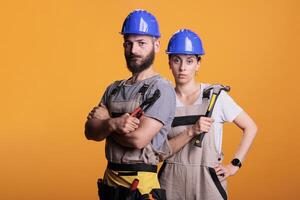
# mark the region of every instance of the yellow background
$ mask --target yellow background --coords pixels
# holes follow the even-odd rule
[[[0,5],[0,87],[1,94],[0,115],[0,199],[7,200],[19,199],[26,200],[41,199],[50,200],[73,199],[71,200],[97,199],[96,177],[102,176],[106,163],[104,156],[104,142],[99,143],[86,140],[83,133],[85,119],[90,109],[97,104],[106,86],[114,80],[129,76],[123,57],[122,38],[119,34],[123,21],[129,12],[136,8],[144,8],[153,13],[159,21],[162,35],[161,42],[161,52],[157,55],[155,65],[157,70],[167,78],[172,79],[164,52],[168,40],[173,32],[184,27],[192,29],[201,36],[206,52],[198,78],[200,82],[222,83],[232,86],[231,96],[255,119],[259,127],[259,133],[246,161],[238,174],[229,180],[229,197],[234,200],[261,199],[300,199],[299,188],[299,139],[299,60],[299,0],[251,0],[205,1],[201,0],[145,1],[57,0],[1,0]],[[227,163],[231,160],[241,135],[239,129],[232,125],[225,125],[224,150]]]

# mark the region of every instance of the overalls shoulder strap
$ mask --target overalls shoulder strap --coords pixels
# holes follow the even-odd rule
[[[196,123],[202,115],[200,114],[195,114],[197,115],[191,114],[193,115],[187,115],[181,116],[183,115],[175,116],[175,118],[173,120],[171,127],[174,127],[188,125],[192,125]],[[207,105],[207,103],[204,103],[209,101],[211,97],[211,95],[210,84],[203,89],[202,96],[202,103],[198,106],[204,107],[202,106],[206,107],[202,109],[206,109]]]
[[[120,91],[122,87],[125,83],[127,81],[126,79],[124,80],[119,81],[118,85],[113,89],[109,96],[110,96],[110,97],[115,95]],[[150,84],[146,84],[146,83],[139,89],[138,93],[140,93],[143,97],[144,95],[149,87],[150,87]]]
[[[127,80],[123,80],[119,81],[116,82],[119,82],[117,86],[113,89],[109,95],[110,97],[115,95],[119,92],[121,88],[124,84],[126,81]]]

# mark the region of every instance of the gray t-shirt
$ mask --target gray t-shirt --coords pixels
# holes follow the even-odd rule
[[[158,75],[146,79],[138,82],[131,85],[125,84],[121,87],[119,92],[114,97],[115,100],[120,101],[128,101],[134,99],[142,86],[145,84],[149,84],[150,86],[145,93],[143,101],[144,100],[152,96],[156,89],[160,89],[160,96],[157,100],[144,114],[145,116],[150,117],[159,121],[164,125],[151,141],[152,146],[158,151],[162,148],[164,142],[167,138],[167,135],[171,127],[172,122],[175,114],[176,102],[175,92],[170,82]],[[114,88],[115,88],[119,85],[120,81],[116,81],[107,88],[102,98],[101,103],[106,106],[109,111],[108,103],[109,97]]]

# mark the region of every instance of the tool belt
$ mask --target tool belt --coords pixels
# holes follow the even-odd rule
[[[98,193],[100,200],[166,200],[166,197],[165,190],[161,189],[154,189],[149,193],[151,194],[145,194],[141,195],[141,193],[137,190],[139,189],[131,190],[128,188],[122,186],[114,187],[109,186],[102,181],[102,179],[99,179],[97,183],[98,187]]]
[[[115,186],[111,186],[101,179],[99,179],[97,183],[98,187],[98,193],[100,200],[157,200],[165,200],[166,198],[165,190],[158,188],[153,188],[150,192],[145,194],[141,194],[141,193],[138,189],[139,180],[135,179],[130,187],[130,188],[125,187],[121,185]],[[142,172],[146,172],[157,173],[157,165],[149,165],[144,163],[130,164],[124,164],[114,163],[108,162],[107,169],[117,171],[120,176],[137,176],[139,172],[144,173]]]

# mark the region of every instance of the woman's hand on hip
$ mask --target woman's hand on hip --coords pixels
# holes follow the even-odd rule
[[[220,164],[215,167],[214,168],[218,177],[220,181],[221,182],[226,179],[230,176],[232,176],[236,174],[239,169],[239,167],[238,166],[234,166],[231,164],[229,164],[225,166],[221,164]]]

